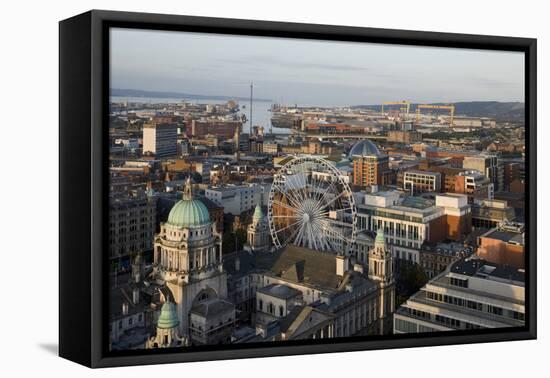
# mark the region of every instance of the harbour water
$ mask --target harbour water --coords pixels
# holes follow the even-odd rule
[[[131,97],[111,96],[111,102],[122,102],[151,104],[166,103],[178,103],[184,101],[191,103],[204,104],[220,104],[226,102],[223,100],[191,99],[171,98],[139,97]],[[272,103],[265,101],[253,101],[252,116],[252,121],[253,125],[262,126],[264,127],[264,132],[269,134],[271,126],[271,110]],[[240,109],[238,114],[246,114],[247,121],[243,126],[243,132],[247,133],[250,132],[250,101],[244,101],[240,100],[239,105]],[[271,132],[278,134],[290,134],[290,129],[273,127]]]

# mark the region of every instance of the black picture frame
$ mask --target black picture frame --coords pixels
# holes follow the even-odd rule
[[[90,367],[102,367],[289,355],[488,342],[535,339],[537,318],[536,287],[536,39],[335,26],[214,18],[94,10],[59,22],[59,172],[59,216],[59,356]],[[302,342],[289,342],[194,348],[186,351],[162,350],[133,353],[113,353],[106,350],[107,325],[106,298],[107,280],[103,278],[106,267],[104,256],[108,210],[107,159],[108,152],[106,147],[109,88],[108,65],[108,31],[110,27],[181,31],[342,41],[371,42],[407,45],[517,51],[525,52],[526,180],[525,217],[528,221],[525,240],[526,260],[526,312],[525,327],[515,328],[391,336],[371,336],[367,339],[348,338]]]

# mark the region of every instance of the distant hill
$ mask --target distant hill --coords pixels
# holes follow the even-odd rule
[[[523,102],[509,102],[487,101],[473,101],[469,102],[454,102],[456,115],[460,115],[476,117],[489,117],[494,118],[498,121],[523,121],[525,116],[525,107]],[[358,106],[355,108],[380,109],[381,105],[365,105],[363,106]],[[411,104],[411,111],[415,112],[417,104]],[[432,105],[448,105],[444,103],[432,103]]]
[[[130,89],[124,89],[112,88],[110,91],[110,96],[125,97],[152,98],[170,98],[181,99],[210,100],[218,100],[227,101],[229,100],[248,101],[249,97],[228,96],[214,95],[201,95],[177,92],[153,91]],[[268,102],[272,101],[268,99],[254,98],[254,101]]]

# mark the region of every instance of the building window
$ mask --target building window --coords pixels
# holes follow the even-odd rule
[[[417,324],[412,322],[401,319],[396,318],[395,321],[395,327],[397,331],[408,333],[414,333],[418,332],[417,325]]]
[[[468,286],[468,280],[459,278],[451,277],[450,280],[450,285],[460,287],[467,288]]]
[[[504,315],[503,314],[503,309],[500,307],[489,305],[487,307],[487,312],[500,316]]]

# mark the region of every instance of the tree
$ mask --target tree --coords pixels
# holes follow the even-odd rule
[[[242,229],[237,229],[236,231],[230,232],[224,232],[222,239],[223,243],[222,244],[222,250],[224,254],[233,253],[233,252],[242,250],[247,239],[247,235],[246,230]]]
[[[399,305],[412,295],[418,291],[428,282],[428,278],[422,266],[414,263],[404,262],[400,268],[400,271],[397,280],[397,301]]]

